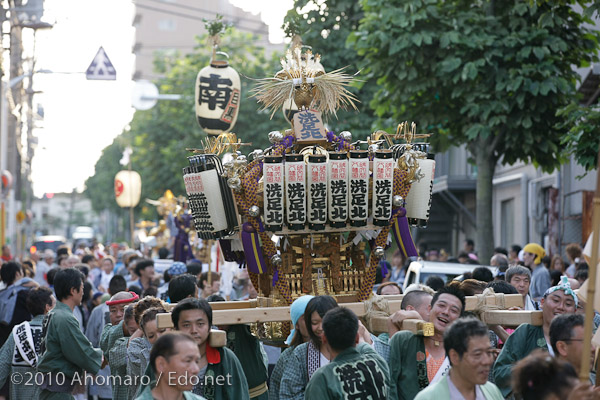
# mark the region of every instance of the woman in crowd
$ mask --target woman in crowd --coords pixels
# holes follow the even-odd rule
[[[294,350],[285,366],[281,381],[279,393],[279,399],[283,400],[298,399],[303,399],[306,386],[314,372],[320,367],[326,365],[330,362],[331,356],[325,346],[322,346],[321,337],[323,333],[322,326],[322,319],[326,312],[338,306],[334,297],[328,296],[317,296],[310,300],[306,306],[304,314],[304,320],[310,339],[308,342],[298,345]]]
[[[560,272],[561,274],[565,274],[566,267],[563,259],[560,255],[556,254],[552,257],[552,259],[550,264],[551,266],[550,270],[556,270]]]
[[[134,377],[141,377],[145,375],[145,372],[149,364],[151,348],[161,335],[170,330],[165,328],[158,329],[156,319],[156,314],[168,312],[162,307],[152,307],[145,310],[141,315],[139,324],[143,337],[132,338],[127,349],[128,359],[127,371],[129,376]],[[137,397],[140,393],[139,386],[140,380],[137,380],[138,385],[133,385],[130,389],[130,395],[133,391]]]
[[[142,376],[146,369],[152,344],[146,335],[146,333],[141,326],[142,317],[145,311],[156,308],[164,310],[164,303],[156,297],[148,296],[134,304],[133,313],[137,329],[131,336],[127,345],[127,361],[126,370],[128,375]],[[130,385],[128,391],[130,399],[138,390],[139,384],[139,381],[135,384]],[[154,327],[157,325],[154,320]],[[153,338],[154,342],[157,339]]]
[[[300,297],[293,302],[290,308],[290,312],[293,329],[285,342],[290,347],[283,351],[278,360],[271,374],[269,385],[269,400],[275,400],[279,399],[280,384],[284,370],[288,362],[293,356],[294,349],[298,346],[310,340],[310,337],[304,317],[306,306],[315,297],[311,295],[306,295]]]

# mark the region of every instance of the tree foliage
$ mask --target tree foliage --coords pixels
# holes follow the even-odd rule
[[[197,73],[209,63],[212,50],[206,43],[206,35],[198,38],[199,44],[193,53],[182,57],[160,58],[155,59],[155,67],[166,76],[155,82],[162,94],[183,94],[182,100],[173,101],[160,101],[150,110],[136,112],[128,130],[124,132],[104,151],[95,168],[95,175],[86,180],[86,193],[91,200],[95,210],[116,209],[113,188],[114,175],[121,169],[118,161],[124,148],[128,145],[134,150],[131,159],[133,169],[139,172],[142,178],[142,207],[144,198],[158,199],[168,188],[176,195],[186,194],[182,177],[182,168],[188,165],[186,158],[190,153],[185,148],[200,148],[206,135],[196,122],[194,107],[194,88]],[[273,76],[277,69],[277,58],[282,54],[274,54],[271,60],[266,59],[264,49],[257,45],[257,37],[231,29],[221,40],[220,50],[229,53],[229,63],[240,75],[242,86],[242,98],[237,122],[233,130],[243,142],[253,142],[251,148],[241,148],[244,153],[256,148],[265,148],[269,146],[268,131],[288,129],[289,125],[280,112],[270,121],[268,112],[258,111],[259,106],[254,99],[249,97],[250,90],[254,83],[252,79]],[[146,218],[154,215],[148,210]]]
[[[511,164],[519,160],[537,165],[549,172],[560,164],[562,130],[558,126],[557,111],[574,100],[577,75],[572,67],[594,60],[598,44],[598,34],[583,24],[591,20],[571,7],[576,3],[586,6],[586,1],[547,1],[541,4],[512,0],[501,1],[427,0],[362,0],[365,15],[359,28],[350,39],[363,61],[365,72],[381,86],[371,103],[378,116],[396,121],[413,120],[424,130],[433,132],[438,150],[443,150],[446,146],[466,144],[478,166],[477,201],[477,222],[481,255],[485,259],[490,256],[494,244],[491,215],[492,176],[498,161]]]
[[[95,174],[87,179],[85,183],[85,194],[91,200],[92,208],[98,213],[106,209],[116,211],[120,209],[115,200],[114,187],[114,180],[115,176],[122,168],[119,163],[125,146],[120,144],[122,138],[118,137],[112,143],[103,150],[100,158],[97,162],[95,168]]]
[[[581,165],[586,171],[590,171],[598,167],[598,155],[600,147],[600,136],[599,132],[600,122],[600,111],[589,107],[581,106],[576,103],[572,103],[559,112],[558,116],[564,118],[563,122],[559,126],[564,129],[566,133],[561,142],[565,149],[567,155],[573,155],[577,163]]]

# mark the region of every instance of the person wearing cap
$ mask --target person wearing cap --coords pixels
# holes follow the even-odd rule
[[[281,379],[286,365],[293,355],[293,351],[297,346],[310,340],[310,336],[307,329],[304,318],[304,314],[307,304],[315,296],[309,295],[304,295],[295,300],[290,307],[291,322],[293,328],[285,342],[290,347],[283,351],[278,360],[271,374],[269,389],[269,400],[275,400],[279,399],[279,392]]]
[[[572,289],[566,276],[562,276],[559,285],[547,289],[541,301],[543,320],[542,326],[536,326],[529,324],[522,324],[510,335],[495,362],[493,371],[495,382],[506,398],[511,392],[511,372],[515,363],[524,358],[537,348],[546,351],[555,356],[550,344],[550,326],[553,319],[558,315],[576,312],[578,301],[577,296]]]
[[[58,301],[54,309],[47,314],[43,322],[43,330],[45,334],[41,346],[42,355],[37,368],[42,380],[40,399],[73,399],[71,393],[74,387],[73,378],[77,375],[82,378],[84,370],[94,375],[98,373],[102,363],[102,352],[98,349],[93,348],[91,343],[80,330],[78,321],[73,314],[73,309],[82,303],[84,278],[81,272],[73,268],[66,268],[57,273],[54,280],[54,286],[56,297]]]
[[[542,263],[542,259],[546,254],[544,248],[535,243],[528,243],[523,249],[523,259],[524,265],[530,269],[532,273],[530,289],[530,294],[534,301],[539,301],[548,288],[551,287],[551,279],[550,274],[546,267]]]
[[[119,384],[122,382],[117,381],[113,388],[113,398],[133,398],[140,383],[139,378],[143,373],[145,369],[139,368],[132,376],[129,364],[131,360],[138,360],[143,357],[142,353],[149,352],[151,345],[143,336],[143,332],[140,328],[141,316],[145,310],[155,307],[163,307],[164,303],[158,298],[151,296],[147,296],[135,303],[127,305],[124,317],[124,323],[127,327],[127,335],[116,340],[109,352],[109,363],[112,375],[117,375],[121,377],[121,381],[125,381],[129,377],[130,381],[125,384]],[[118,397],[114,395],[118,392]]]
[[[138,300],[139,296],[133,292],[118,292],[105,303],[109,306],[111,323],[106,325],[103,330],[100,340],[100,347],[104,353],[105,361],[111,368],[111,374],[116,375],[114,364],[111,359],[111,351],[119,339],[130,336],[131,334],[126,321],[124,308],[130,306]],[[115,380],[112,389],[113,399],[127,398],[128,392],[128,388]],[[114,324],[119,318],[121,319],[119,323]],[[133,317],[133,312],[131,312],[132,319],[135,321]]]
[[[181,262],[177,261],[172,263],[170,267],[164,271],[163,276],[164,283],[158,288],[157,293],[157,297],[161,299],[166,301],[169,297],[168,291],[170,282],[174,277],[188,273],[187,265]]]
[[[86,328],[85,334],[88,338],[94,347],[98,347],[103,330],[106,325],[110,323],[114,325],[118,324],[123,319],[124,309],[124,305],[114,305],[110,307],[106,303],[112,295],[126,291],[126,282],[124,277],[120,275],[116,275],[110,281],[108,288],[108,294],[102,294],[101,299],[108,295],[108,299],[103,300],[101,304],[94,308],[91,313]],[[112,398],[112,387],[110,381],[107,379],[110,375],[110,368],[107,364],[99,371],[99,375],[106,379],[98,379],[91,383],[89,387],[89,392],[90,396],[97,396],[100,398]]]

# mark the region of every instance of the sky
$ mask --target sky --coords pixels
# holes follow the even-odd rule
[[[135,31],[132,25],[134,6],[130,0],[45,0],[44,21],[54,23],[53,29],[37,31],[35,53],[36,65],[35,70],[49,70],[53,73],[35,73],[33,78],[35,91],[34,106],[41,104],[44,110],[44,119],[36,123],[34,135],[38,137],[38,144],[32,164],[32,177],[35,196],[40,197],[47,193],[70,192],[74,189],[83,191],[85,180],[94,173],[94,166],[103,151],[127,126],[133,116],[134,110],[131,106],[132,74],[134,67],[134,58],[131,52]],[[279,30],[286,12],[293,5],[293,0],[229,0],[235,5],[255,14],[260,12],[262,18],[270,27],[270,40],[275,43],[281,42],[284,34]],[[117,81],[87,81],[85,73],[101,45],[117,71]],[[32,41],[28,39],[27,50],[31,51]]]

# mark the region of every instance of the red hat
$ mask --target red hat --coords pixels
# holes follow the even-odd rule
[[[106,305],[111,306],[113,305],[124,304],[130,303],[138,300],[139,298],[139,296],[134,292],[130,291],[129,293],[133,296],[132,297],[127,299],[123,299],[110,301],[106,301]]]

